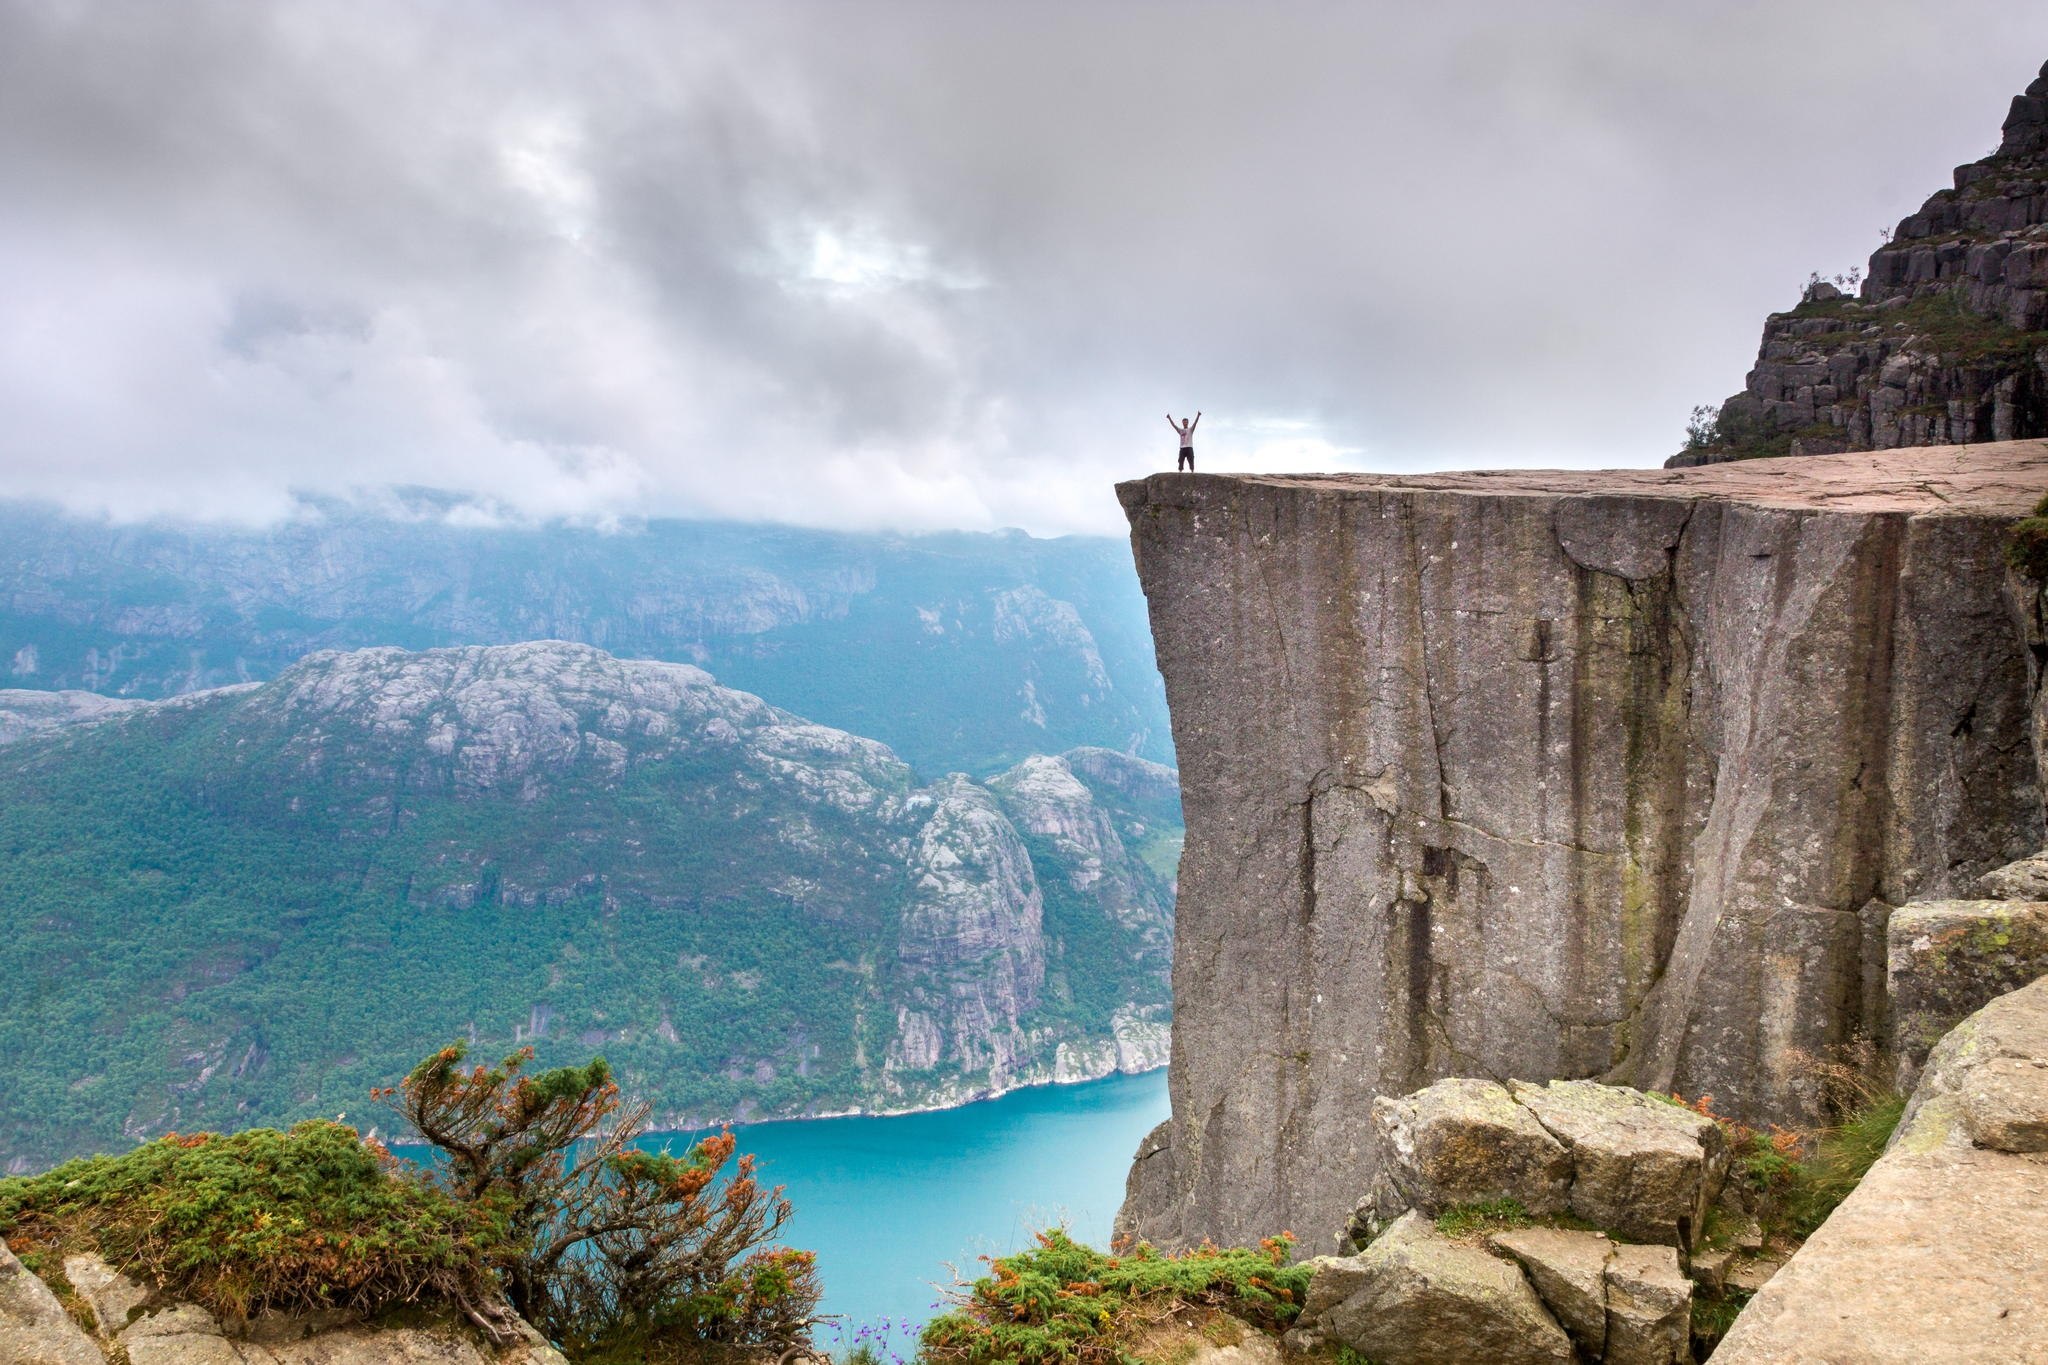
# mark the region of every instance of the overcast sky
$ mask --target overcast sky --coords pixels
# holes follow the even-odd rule
[[[1137,3],[1132,0],[675,4],[0,0],[0,494],[53,498],[80,510],[261,520],[286,513],[293,495],[414,484],[472,491],[521,516],[679,513],[857,527],[1118,530],[1110,481],[1173,463],[1165,412],[1206,411],[1197,439],[1205,470],[1655,464],[1678,446],[1688,408],[1739,388],[1767,311],[1794,303],[1801,280],[1863,262],[1886,228],[1994,144],[2007,104],[2048,59],[2048,6],[2031,0],[1529,3]]]

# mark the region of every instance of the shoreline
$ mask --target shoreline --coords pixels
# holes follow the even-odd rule
[[[1122,1078],[1146,1076],[1166,1070],[1171,1061],[1163,1060],[1156,1064],[1135,1069],[1114,1068],[1094,1075],[1044,1078],[992,1089],[983,1089],[945,1102],[880,1109],[854,1108],[807,1114],[769,1115],[744,1119],[714,1119],[696,1123],[674,1123],[667,1115],[657,1119],[643,1137],[700,1134],[728,1127],[737,1132],[747,1128],[788,1123],[805,1123],[848,1118],[892,1118],[951,1111],[1031,1091],[1082,1085]]]

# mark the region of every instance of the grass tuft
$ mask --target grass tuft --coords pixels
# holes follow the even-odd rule
[[[1119,1365],[1125,1357],[1119,1338],[1188,1309],[1218,1310],[1268,1331],[1280,1331],[1299,1314],[1312,1272],[1308,1266],[1288,1263],[1294,1240],[1288,1234],[1265,1240],[1258,1249],[1202,1247],[1180,1255],[1165,1255],[1144,1244],[1124,1255],[1112,1255],[1073,1241],[1062,1229],[1038,1233],[1037,1247],[989,1262],[990,1272],[955,1296],[954,1308],[925,1326],[920,1361],[968,1365]]]

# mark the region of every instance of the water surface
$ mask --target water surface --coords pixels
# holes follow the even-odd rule
[[[891,1117],[860,1117],[753,1124],[737,1130],[740,1150],[758,1155],[763,1182],[783,1185],[796,1210],[782,1240],[818,1252],[826,1312],[842,1315],[842,1328],[821,1334],[820,1345],[831,1347],[863,1326],[889,1326],[887,1353],[909,1356],[906,1343],[938,1298],[933,1286],[951,1281],[949,1265],[970,1279],[982,1268],[975,1257],[1017,1250],[1039,1228],[1063,1221],[1077,1239],[1106,1246],[1132,1156],[1143,1134],[1169,1114],[1165,1071],[1072,1085],[1038,1087],[956,1109]],[[659,1133],[641,1144],[681,1152],[693,1135]]]

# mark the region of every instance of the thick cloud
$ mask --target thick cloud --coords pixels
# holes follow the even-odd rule
[[[469,490],[528,516],[668,512],[858,526],[1114,528],[1109,480],[1172,460],[1162,413],[1201,407],[1204,468],[1651,463],[1676,447],[1687,408],[1738,388],[1765,310],[1788,305],[1809,269],[1845,270],[1958,164],[1990,148],[2007,101],[2048,57],[2048,6],[1956,0],[1725,4],[981,3],[252,3],[19,2],[0,14],[0,491],[122,515],[279,516],[297,491],[421,484]]]

